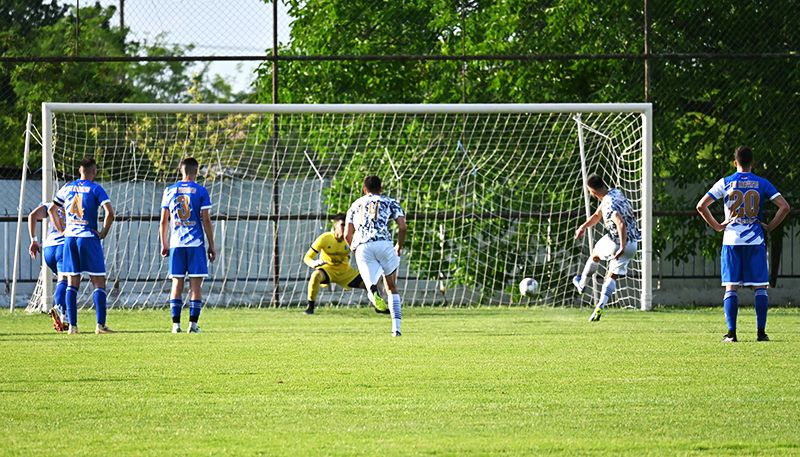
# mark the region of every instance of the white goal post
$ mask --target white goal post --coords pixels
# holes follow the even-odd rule
[[[158,254],[158,219],[162,189],[178,179],[177,164],[182,157],[195,156],[201,163],[200,183],[210,189],[218,260],[210,265],[211,277],[204,287],[204,301],[213,306],[279,306],[303,304],[310,271],[301,260],[314,238],[330,228],[330,215],[343,212],[360,193],[360,182],[367,173],[382,176],[386,193],[398,199],[407,213],[410,231],[399,274],[404,302],[411,304],[474,305],[547,305],[570,306],[591,304],[591,294],[577,295],[570,282],[580,270],[601,227],[584,240],[572,240],[576,228],[597,203],[587,200],[583,183],[588,173],[601,173],[612,186],[622,188],[635,207],[644,239],[628,276],[621,281],[612,304],[646,310],[652,307],[652,105],[643,103],[597,104],[422,104],[261,105],[251,104],[121,104],[43,103],[42,108],[43,144],[43,201],[51,201],[58,185],[75,178],[78,162],[85,156],[94,156],[99,166],[98,181],[108,192],[118,218],[104,243],[110,307],[165,306],[167,299],[166,263]],[[331,286],[320,294],[320,304],[346,305],[367,303],[364,293]],[[32,299],[46,309],[53,293],[52,275],[43,264],[41,295]],[[516,284],[524,277],[534,277],[540,284],[539,295],[521,298]],[[91,306],[89,294],[81,293],[80,305]]]

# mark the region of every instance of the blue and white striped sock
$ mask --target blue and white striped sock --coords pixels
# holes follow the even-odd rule
[[[402,300],[401,296],[398,294],[392,294],[391,297],[392,303],[391,301],[390,312],[392,320],[392,333],[400,333],[401,327],[402,312],[401,308]]]

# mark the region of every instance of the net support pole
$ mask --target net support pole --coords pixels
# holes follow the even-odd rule
[[[642,240],[641,253],[642,271],[641,310],[652,310],[652,250],[653,214],[652,157],[652,105],[647,105],[642,116],[642,153],[643,157],[642,166]]]
[[[21,243],[22,229],[22,215],[24,204],[24,199],[30,147],[30,140],[32,125],[32,114],[28,112],[27,116],[25,136],[22,171],[20,189],[16,236],[14,254],[12,281],[10,304],[10,311],[13,312],[16,304],[17,281]]]
[[[591,217],[592,213],[591,206],[591,199],[586,184],[588,180],[588,171],[583,130],[583,126],[581,114],[579,113],[574,116],[574,120],[576,121],[579,147],[579,153],[581,161],[582,187],[585,207],[585,213],[587,218]],[[589,246],[590,254],[593,247],[593,231],[591,227],[587,229],[585,235]],[[596,303],[599,299],[599,293],[593,279],[592,281],[592,295]],[[579,266],[580,269],[582,270],[582,266]]]
[[[42,144],[43,148],[42,155],[42,201],[46,202],[52,200],[54,193],[54,174],[53,151],[53,133],[52,114],[51,107],[47,104],[43,102],[42,109]],[[53,286],[48,268],[43,260],[41,267],[41,271],[40,275],[42,279],[41,310],[47,311],[51,308],[53,293]],[[43,233],[48,233],[49,218],[42,219]]]

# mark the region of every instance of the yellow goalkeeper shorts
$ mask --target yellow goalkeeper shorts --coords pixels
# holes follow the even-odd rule
[[[322,283],[322,287],[326,287],[331,283],[335,283],[346,289],[350,288],[350,283],[359,276],[359,272],[348,264],[340,264],[338,265],[324,265],[318,269],[323,270],[327,275],[329,281]]]

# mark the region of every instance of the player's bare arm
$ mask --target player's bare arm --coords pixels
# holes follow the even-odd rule
[[[345,239],[347,244],[352,247],[352,241],[355,230],[354,226],[352,223],[348,223],[346,228],[345,231]]]
[[[397,242],[395,248],[397,255],[400,256],[401,252],[403,246],[407,231],[407,225],[405,217],[399,217],[395,220],[398,226],[398,231]]]
[[[719,232],[723,231],[730,221],[723,223],[718,222],[711,212],[709,206],[716,200],[707,194],[705,194],[697,204],[696,209],[708,226],[712,228],[714,231]]]
[[[599,206],[598,209],[576,230],[575,235],[575,239],[579,238],[584,235],[585,230],[597,224],[602,218],[602,212]]]
[[[170,249],[169,238],[169,230],[170,212],[168,208],[162,208],[162,211],[160,221],[160,228],[159,233],[161,245],[161,256],[166,258],[169,254]]]
[[[51,222],[59,233],[63,236],[65,228],[58,214],[58,207],[62,206],[59,202],[54,201],[48,211],[49,216]]]
[[[45,205],[40,205],[28,214],[28,227],[31,240],[29,251],[31,258],[35,259],[41,247],[40,243],[36,234],[36,224],[48,214],[47,209]]]
[[[201,211],[201,216],[205,233],[208,243],[207,253],[209,260],[213,262],[216,257],[216,253],[212,223],[209,210],[205,209]]]
[[[110,230],[112,224],[115,219],[115,213],[112,206],[110,202],[106,202],[103,206],[105,213],[105,217],[103,223],[103,227],[98,234],[98,236],[101,240],[105,238],[108,234]]]
[[[618,249],[614,256],[615,259],[619,259],[623,254],[625,250],[625,246],[627,245],[627,228],[624,221],[618,212],[614,212],[612,216],[612,220],[616,226],[620,241]]]
[[[762,226],[767,233],[771,232],[781,224],[790,211],[790,206],[783,196],[780,195],[772,200],[775,205],[779,207],[775,215],[769,223],[761,222]]]

